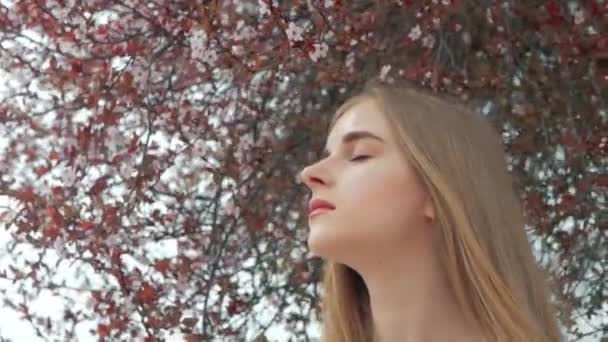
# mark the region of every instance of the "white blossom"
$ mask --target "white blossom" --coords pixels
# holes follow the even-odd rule
[[[130,178],[133,173],[135,170],[135,162],[136,161],[131,158],[121,162],[119,166],[119,172],[122,178],[126,179]]]
[[[198,141],[195,141],[192,147],[192,151],[195,156],[198,157],[203,157],[207,158],[209,153],[211,152],[205,141],[200,140],[196,140]]]
[[[346,59],[346,67],[352,72],[354,71],[355,55],[355,53],[351,51],[347,56]]]
[[[422,40],[422,44],[424,47],[431,48],[434,46],[435,42],[435,37],[431,34],[427,34]]]
[[[47,1],[46,5],[51,8],[51,12],[59,22],[63,22],[67,18],[70,11],[74,6],[76,0],[69,0],[65,1],[61,4],[54,0],[52,1]]]
[[[274,137],[273,130],[269,123],[266,121],[264,121],[260,130],[261,131],[260,134],[261,137],[270,140]]]
[[[207,34],[204,30],[200,29],[198,30],[194,30],[189,38],[189,42],[191,47],[191,57],[196,61],[196,65],[198,69],[202,71],[206,71],[206,66],[201,62],[205,62],[209,64],[214,64],[218,59],[217,53],[214,48],[210,47],[208,43],[208,39]]]
[[[416,25],[415,27],[411,29],[410,33],[408,35],[409,38],[414,41],[419,39],[422,33],[419,25]]]
[[[216,51],[211,49],[206,51],[205,52],[201,57],[201,59],[209,64],[213,64],[218,60],[218,56]]]
[[[206,46],[207,40],[207,33],[203,29],[199,29],[197,30],[193,30],[189,38],[189,42],[191,46],[192,49],[203,48]]]
[[[242,179],[248,179],[254,171],[252,167],[248,164],[243,164],[243,165],[240,169],[242,175]],[[244,185],[240,188],[239,193],[242,197],[246,197],[248,192],[246,185]]]
[[[488,22],[488,23],[493,24],[494,22],[494,21],[492,17],[492,12],[490,8],[487,8],[486,11],[486,18]]]
[[[436,17],[432,19],[433,26],[436,28],[439,28],[440,27],[441,19],[438,17]]]
[[[107,140],[107,145],[109,150],[111,154],[117,153],[125,144],[125,140],[123,136],[119,130],[116,126],[111,126],[106,128]]]
[[[578,25],[584,22],[585,20],[585,15],[584,13],[580,8],[573,13],[574,19],[575,24]]]
[[[317,62],[320,58],[324,58],[327,54],[328,48],[327,44],[323,42],[324,43],[318,44],[320,43],[315,43],[313,44],[314,50],[309,52],[309,56],[313,62]]]
[[[497,47],[499,50],[500,54],[504,54],[507,50],[506,46],[502,43],[498,43],[497,46]]]
[[[59,40],[57,43],[57,48],[60,52],[64,53],[68,53],[76,55],[78,52],[77,46],[74,42],[67,40]]]
[[[252,38],[255,37],[256,31],[250,26],[245,26],[245,22],[243,20],[239,20],[237,23],[236,33],[234,35],[234,39],[237,40],[247,40]]]
[[[69,186],[73,185],[77,177],[76,173],[74,169],[74,168],[67,166],[67,168],[66,166],[61,174],[61,180],[64,186]]]
[[[262,0],[258,0],[260,11],[261,16],[270,15],[271,13],[270,9],[267,4],[266,1]]]
[[[302,41],[303,39],[302,34],[304,30],[304,29],[298,26],[294,23],[290,22],[286,31],[287,36],[290,41]]]
[[[245,52],[243,46],[239,45],[233,45],[231,48],[232,53],[237,56],[242,56]]]
[[[391,68],[391,65],[384,65],[381,70],[380,74],[380,78],[381,80],[385,80],[387,75]]]
[[[224,208],[227,215],[233,217],[238,217],[240,213],[240,208],[236,204],[234,200],[235,199],[231,197],[228,201]]]
[[[139,89],[143,89],[146,87],[148,80],[148,72],[145,61],[140,57],[138,57],[133,64],[131,71],[135,83]]]
[[[220,16],[220,23],[224,26],[226,26],[230,24],[230,19],[229,15],[225,13],[221,13]]]
[[[512,106],[512,113],[514,114],[521,115],[525,115],[526,113],[525,107],[521,104],[517,103]]]
[[[204,56],[207,50],[207,43],[208,39],[207,34],[202,28],[198,30],[193,30],[189,38],[189,41],[191,49],[191,55],[193,59],[203,59],[202,57]]]

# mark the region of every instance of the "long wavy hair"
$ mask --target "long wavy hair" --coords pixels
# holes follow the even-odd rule
[[[431,196],[435,210],[435,246],[445,273],[459,305],[469,317],[479,324],[487,341],[565,341],[550,296],[557,287],[549,281],[548,273],[536,263],[526,233],[524,212],[508,168],[500,136],[490,122],[456,99],[446,95],[439,95],[412,83],[387,84],[375,78],[368,81],[360,92],[349,99],[337,109],[330,123],[330,130],[345,111],[363,98],[372,98],[388,120],[400,144],[401,149]],[[374,336],[368,291],[362,277],[353,269],[344,264],[323,260],[322,299],[322,342],[344,342],[371,341]]]

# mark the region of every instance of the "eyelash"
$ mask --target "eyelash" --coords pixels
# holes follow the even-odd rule
[[[356,161],[365,160],[371,157],[363,155],[362,155],[360,156],[354,157],[354,158],[349,161]]]

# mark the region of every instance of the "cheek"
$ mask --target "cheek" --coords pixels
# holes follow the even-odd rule
[[[424,193],[410,175],[404,172],[391,172],[378,177],[372,178],[381,180],[376,182],[367,182],[356,192],[361,195],[351,203],[353,207],[349,210],[354,217],[359,221],[370,227],[375,226],[375,229],[381,229],[403,231],[418,224],[423,216]]]
[[[333,258],[347,258],[353,250],[363,251],[369,248],[376,249],[379,245],[388,248],[392,246],[404,246],[407,240],[416,241],[411,238],[419,225],[416,219],[422,215],[418,192],[403,175],[385,173],[381,175],[376,175],[368,179],[382,180],[374,182],[368,181],[353,184],[340,193],[337,211],[316,217],[311,223],[308,244],[312,252],[317,255]]]

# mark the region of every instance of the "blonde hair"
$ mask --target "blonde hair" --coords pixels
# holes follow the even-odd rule
[[[404,153],[431,196],[435,210],[436,244],[441,263],[459,304],[472,320],[479,324],[487,341],[564,341],[556,316],[556,311],[550,301],[550,289],[546,274],[535,261],[526,235],[524,213],[509,174],[500,136],[488,121],[458,101],[448,96],[439,96],[427,90],[408,83],[390,85],[376,79],[367,82],[362,91],[348,100],[338,108],[330,123],[330,130],[343,113],[363,98],[373,99],[384,116],[388,119]],[[325,260],[323,266],[322,303],[322,340],[326,342],[343,342],[371,341],[373,335],[369,302],[369,294],[361,276],[347,265]]]

